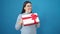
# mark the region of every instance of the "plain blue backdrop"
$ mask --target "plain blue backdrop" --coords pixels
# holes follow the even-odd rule
[[[33,12],[37,12],[39,14],[39,18],[41,22],[40,21],[40,25],[41,23],[40,28],[37,29],[37,34],[60,34],[60,1],[58,0],[30,0],[32,3],[32,10]],[[15,30],[15,25],[18,14],[21,13],[22,9],[22,8],[24,1],[27,1],[25,0],[0,0],[0,10],[1,8],[0,13],[0,34],[20,34],[22,32]]]

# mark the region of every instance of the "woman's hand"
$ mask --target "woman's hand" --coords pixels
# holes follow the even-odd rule
[[[20,22],[18,24],[22,25],[23,23],[22,19],[20,19]]]

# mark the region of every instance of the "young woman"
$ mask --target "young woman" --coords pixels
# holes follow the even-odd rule
[[[15,27],[16,30],[20,30],[21,32],[21,34],[37,34],[36,31],[36,27],[37,29],[40,25],[40,23],[34,25],[26,26],[23,25],[23,22],[21,18],[22,14],[28,14],[32,13],[32,3],[29,1],[25,1],[23,5],[23,8],[21,14],[18,15],[17,21]]]

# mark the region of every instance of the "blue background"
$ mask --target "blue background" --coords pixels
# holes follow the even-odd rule
[[[33,10],[31,11],[36,12],[39,14],[39,17],[41,21],[40,24],[41,22],[40,28],[37,29],[37,34],[60,34],[60,1],[58,0],[30,0],[32,3],[32,8]],[[20,34],[20,31],[15,30],[15,25],[18,14],[21,13],[22,9],[23,2],[27,0],[0,0],[0,34]]]

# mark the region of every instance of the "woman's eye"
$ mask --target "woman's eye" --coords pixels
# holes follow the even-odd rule
[[[29,7],[31,7],[31,5],[26,6]]]

